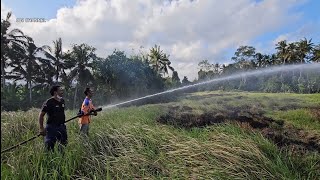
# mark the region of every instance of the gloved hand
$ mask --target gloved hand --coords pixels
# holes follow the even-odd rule
[[[84,112],[83,111],[79,111],[77,115],[79,116],[83,116],[84,114]]]
[[[95,116],[97,116],[97,111],[95,109],[91,109],[93,110],[90,110],[90,114],[94,113],[92,114]]]

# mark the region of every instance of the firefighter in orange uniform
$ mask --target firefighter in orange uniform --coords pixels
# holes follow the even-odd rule
[[[91,120],[91,116],[90,115],[86,115],[92,112],[94,112],[95,117],[97,114],[96,109],[93,104],[91,99],[93,95],[93,91],[89,88],[86,88],[84,92],[84,93],[86,96],[83,102],[81,107],[80,112],[83,116],[79,118],[80,133],[88,136],[89,132],[89,125]]]

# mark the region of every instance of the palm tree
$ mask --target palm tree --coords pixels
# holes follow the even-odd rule
[[[311,61],[314,62],[320,62],[320,44],[319,44],[315,46],[312,51]]]
[[[171,65],[170,67],[171,63],[169,60],[169,55],[164,54],[162,59],[160,61],[160,72],[164,73],[165,74],[163,75],[168,74],[168,69],[170,69],[173,73],[174,69]]]
[[[273,65],[279,64],[281,62],[279,62],[276,54],[272,54],[269,58],[269,60],[268,61],[270,66]]]
[[[284,64],[288,63],[288,59],[289,55],[288,46],[286,40],[284,40],[277,43],[279,44],[276,44],[276,49],[278,50],[277,54],[280,60],[281,62],[282,60],[282,64]],[[284,89],[284,80],[283,73],[281,70],[280,75],[281,85],[281,89]]]
[[[33,83],[40,82],[43,80],[41,68],[38,57],[36,57],[37,49],[38,49],[31,38],[29,38],[28,45],[25,49],[23,54],[23,51],[16,54],[20,54],[17,58],[13,60],[11,64],[13,68],[13,72],[14,72],[16,76],[15,80],[24,80],[28,83],[26,85],[29,90],[29,101],[31,104],[32,100],[32,87]]]
[[[40,48],[39,49],[40,52],[41,50],[48,59],[42,59],[43,61],[47,61],[47,65],[48,69],[52,69],[53,68],[56,84],[59,80],[59,78],[63,73],[64,75],[66,74],[64,70],[66,69],[65,65],[64,60],[66,56],[63,52],[62,49],[62,42],[61,38],[57,39],[59,40],[53,41],[53,49],[49,46],[44,46]]]
[[[287,59],[289,64],[292,64],[297,62],[297,47],[295,43],[290,43],[287,47]]]
[[[162,54],[163,54],[161,50],[160,52],[160,46],[155,45],[155,47],[152,47],[150,50],[149,58],[150,56],[151,60],[150,58],[150,62],[152,65],[152,67],[157,71],[155,72],[159,72],[159,65],[158,65],[161,58],[162,58]]]
[[[276,45],[276,49],[278,50],[277,54],[280,59],[281,61],[282,59],[282,64],[286,64],[286,62],[288,58],[288,52],[287,45],[288,47],[286,40],[285,40],[278,42]]]
[[[150,49],[150,55],[149,53],[150,61],[150,62],[153,68],[157,73],[162,74],[160,73],[167,74],[168,72],[168,68],[172,71],[174,71],[174,68],[170,66],[171,64],[170,60],[169,59],[169,55],[165,54],[161,49],[160,51],[160,46],[156,45]]]
[[[309,40],[309,41],[305,38],[303,39],[298,42],[297,43],[297,53],[301,64],[306,62],[305,58],[306,58],[308,54],[312,51],[313,47],[313,43],[311,43],[312,39]],[[300,68],[300,75],[298,81],[300,84],[302,77],[302,71]]]
[[[5,69],[8,65],[8,60],[13,58],[9,56],[10,52],[8,52],[12,50],[12,47],[23,49],[27,44],[27,39],[23,32],[22,31],[18,29],[14,29],[9,32],[8,31],[11,24],[9,20],[11,16],[11,12],[9,12],[5,20],[1,20],[1,73],[3,89],[5,86],[6,73]]]
[[[77,99],[77,89],[79,84],[82,87],[91,83],[94,79],[93,75],[92,74],[92,69],[94,65],[93,61],[97,58],[94,52],[95,52],[96,48],[86,45],[88,44],[82,44],[80,45],[73,45],[72,50],[68,52],[67,51],[65,64],[67,68],[71,68],[70,69],[69,77],[75,81],[75,88],[74,103],[73,107],[75,108],[75,106]]]
[[[264,60],[265,56],[260,53],[256,53],[255,55],[256,63],[255,62],[256,67],[260,68],[264,66]]]
[[[297,43],[297,53],[301,64],[305,62],[305,59],[310,52],[312,51],[313,47],[312,39],[309,40],[309,41],[305,38],[303,39],[298,42]]]

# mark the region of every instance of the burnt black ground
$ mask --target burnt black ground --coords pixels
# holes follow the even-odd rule
[[[216,124],[227,123],[234,123],[239,125],[244,128],[259,132],[265,137],[269,139],[275,143],[279,148],[286,148],[293,152],[297,153],[314,152],[320,152],[320,139],[319,135],[312,134],[302,129],[296,128],[280,120],[275,120],[271,118],[267,117],[260,111],[245,110],[236,108],[232,108],[218,111],[219,110],[209,111],[201,114],[197,114],[193,112],[191,107],[185,106],[170,106],[168,113],[164,115],[159,117],[158,122],[172,125],[176,127],[189,129],[195,127],[204,127]]]

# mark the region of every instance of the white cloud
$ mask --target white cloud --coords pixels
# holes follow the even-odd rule
[[[291,35],[288,33],[284,33],[286,34],[282,34],[277,37],[277,38],[272,41],[272,42],[274,45],[281,41],[286,40],[288,40],[288,37]]]
[[[239,45],[246,43],[258,36],[269,31],[275,30],[296,20],[299,14],[287,14],[290,8],[299,2],[295,0],[266,0],[258,3],[253,0],[227,0],[223,1],[217,0],[193,0],[168,1],[162,0],[158,1],[150,0],[78,0],[76,4],[71,8],[62,8],[58,10],[55,19],[50,19],[44,23],[17,23],[12,18],[13,26],[19,28],[28,35],[34,38],[35,42],[40,46],[45,44],[52,45],[52,41],[60,37],[63,39],[63,49],[69,49],[71,43],[86,43],[97,48],[98,55],[103,56],[107,56],[116,48],[124,50],[129,54],[134,48],[136,52],[141,45],[147,50],[156,44],[160,44],[162,49],[169,54],[174,67],[178,72],[181,79],[186,76],[192,81],[197,75],[197,66],[198,62],[204,59],[208,59],[213,62],[225,62],[224,54],[228,48],[234,48]],[[1,12],[1,17],[3,17],[3,10],[9,10],[1,3],[2,7]]]
[[[6,5],[1,2],[1,19],[6,19],[7,13],[11,11],[11,9],[6,6]]]

